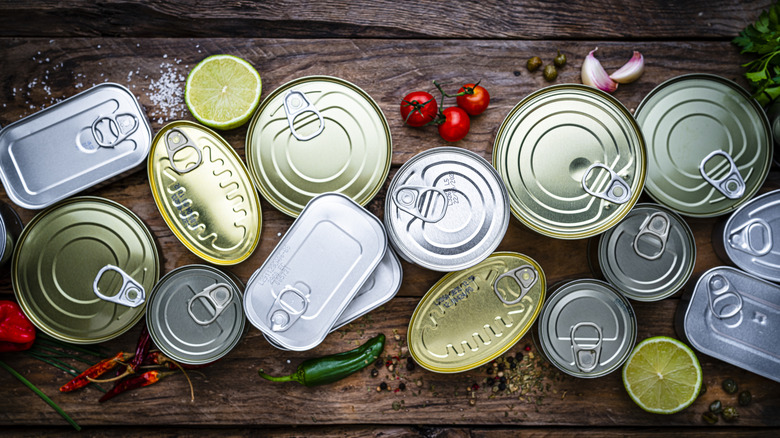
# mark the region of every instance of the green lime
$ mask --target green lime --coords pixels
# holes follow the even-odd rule
[[[236,128],[246,123],[252,116],[260,101],[261,91],[261,79],[259,73],[250,63],[236,56],[221,54],[207,57],[197,64],[188,75],[185,88],[185,101],[192,115],[199,121],[209,127],[224,130]]]
[[[702,371],[698,360],[692,350],[682,342],[668,337],[660,336],[647,339],[636,345],[624,366],[622,372],[624,386],[632,400],[645,410],[652,413],[669,414],[679,412],[692,404],[699,394],[702,384]]]

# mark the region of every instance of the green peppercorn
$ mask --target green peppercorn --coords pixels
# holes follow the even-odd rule
[[[709,411],[715,414],[717,414],[721,413],[723,409],[722,404],[720,400],[715,400],[715,401],[711,403],[709,407]]]
[[[527,60],[527,68],[529,72],[533,72],[539,69],[542,65],[542,61],[540,57],[536,56],[535,56]]]
[[[722,382],[722,386],[725,392],[729,394],[733,394],[737,393],[738,389],[738,385],[737,384],[733,379],[729,378],[727,378]]]
[[[544,69],[543,75],[545,80],[549,82],[553,81],[557,78],[558,74],[556,69],[554,65],[548,64]]]
[[[566,64],[566,58],[565,54],[562,54],[558,49],[557,54],[557,56],[555,57],[553,62],[556,67],[561,68]]]
[[[740,392],[738,398],[738,402],[740,406],[745,406],[749,405],[752,400],[752,395],[749,391],[745,390],[745,391]]]
[[[739,416],[739,415],[736,408],[734,407],[728,406],[730,407],[725,407],[722,412],[721,415],[726,422],[733,422],[737,420]]]
[[[710,424],[714,424],[718,422],[718,416],[715,414],[711,412],[708,411],[704,413],[703,412],[702,416],[704,420],[705,421]]]

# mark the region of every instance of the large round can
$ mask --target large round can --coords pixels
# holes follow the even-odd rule
[[[563,285],[550,295],[544,305],[538,322],[539,340],[540,346],[547,359],[560,370],[575,377],[594,378],[606,375],[619,368],[628,357],[633,348],[637,333],[636,317],[628,300],[607,283],[590,279],[582,279],[569,282]]]
[[[219,359],[232,350],[238,343],[245,332],[246,322],[242,306],[243,298],[242,290],[243,286],[238,279],[213,267],[204,265],[188,265],[177,268],[165,275],[155,286],[149,298],[146,314],[146,321],[153,343],[168,357],[179,362],[195,365],[209,363]]]
[[[16,212],[7,204],[0,201],[0,269],[5,269],[12,257],[15,246],[23,227],[21,220]]]
[[[85,344],[102,342],[118,336],[128,330],[143,317],[146,303],[145,297],[159,278],[159,258],[153,237],[141,220],[127,208],[110,200],[94,197],[75,197],[63,201],[36,215],[23,231],[12,261],[12,279],[15,295],[23,311],[40,330],[58,339],[72,343]]]
[[[580,239],[598,234],[617,224],[637,202],[644,184],[646,155],[643,136],[630,112],[614,97],[595,88],[574,84],[563,84],[544,88],[523,99],[511,110],[498,130],[493,150],[493,164],[507,186],[512,213],[526,226],[544,235],[564,239]]]
[[[597,260],[601,272],[608,282],[629,298],[639,301],[657,301],[672,295],[683,287],[693,272],[696,256],[695,240],[691,229],[681,217],[669,209],[655,204],[638,204],[618,225],[604,233],[599,237]]]
[[[392,154],[392,143],[388,124],[380,108],[370,96],[357,86],[339,78],[324,76],[310,76],[297,79],[282,85],[265,99],[251,121],[247,134],[245,151],[248,167],[255,184],[267,201],[287,215],[297,217],[311,198],[323,193],[334,192],[344,194],[362,206],[369,202],[381,188],[389,171]]]
[[[455,373],[475,368],[492,360],[504,353],[525,335],[538,316],[546,293],[546,278],[541,268],[533,259],[521,254],[509,252],[496,252],[474,267],[464,270],[447,274],[428,291],[416,308],[410,322],[407,336],[410,353],[417,363],[429,370],[442,373]]]
[[[432,270],[448,272],[467,268],[476,265],[494,251],[502,239],[508,226],[509,216],[508,198],[505,187],[496,171],[485,159],[470,151],[453,147],[438,147],[420,153],[413,157],[400,168],[390,183],[386,196],[384,221],[390,241],[403,259]]]
[[[659,85],[645,97],[636,110],[636,118],[646,138],[648,151],[646,191],[654,200],[686,216],[709,217],[725,214],[735,209],[751,198],[764,182],[772,162],[772,136],[767,118],[763,110],[747,92],[734,82],[714,75],[704,74],[693,74],[675,77]]]

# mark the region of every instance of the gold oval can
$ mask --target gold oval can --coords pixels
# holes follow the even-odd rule
[[[246,169],[240,158],[229,144],[213,131],[195,123],[187,121],[175,121],[163,127],[154,138],[147,168],[152,193],[156,204],[163,218],[176,237],[193,253],[208,262],[220,265],[231,265],[239,263],[250,256],[259,242],[262,218],[259,198]]]
[[[409,351],[417,363],[428,370],[441,373],[454,373],[466,371],[480,366],[503,354],[522,338],[531,327],[540,312],[546,294],[546,278],[540,266],[532,259],[522,254],[510,252],[496,252],[472,268],[447,274],[428,291],[416,308],[409,323],[408,336]]]

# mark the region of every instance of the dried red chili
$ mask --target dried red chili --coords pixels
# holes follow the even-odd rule
[[[99,402],[104,402],[126,391],[150,385],[175,372],[163,372],[152,370],[139,375],[133,376],[119,382],[110,390],[99,399]]]
[[[0,352],[24,351],[30,348],[35,340],[36,333],[33,325],[15,302],[5,300],[0,302]]]
[[[116,366],[119,363],[129,359],[130,354],[122,352],[120,352],[113,357],[105,359],[90,367],[75,378],[60,388],[60,392],[69,392],[83,387],[89,384],[91,379],[95,379]]]

